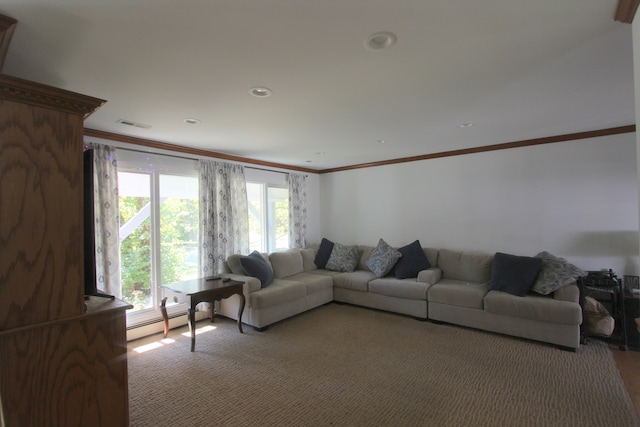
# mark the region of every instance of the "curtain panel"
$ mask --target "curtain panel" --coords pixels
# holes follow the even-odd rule
[[[306,248],[307,211],[307,175],[290,173],[288,176],[289,192],[289,235],[290,247],[301,248]]]
[[[122,298],[120,279],[120,255],[119,222],[118,187],[116,148],[111,146],[89,142],[88,147],[94,150],[93,160],[94,164],[94,204],[96,267],[97,285],[99,289],[107,294]]]
[[[199,228],[200,244],[200,269],[203,277],[221,274],[223,262],[231,254],[249,254],[249,231],[248,206],[246,188],[246,180],[243,166],[223,162],[199,160],[199,171],[200,217],[201,223]]]

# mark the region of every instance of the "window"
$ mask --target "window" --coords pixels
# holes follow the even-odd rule
[[[159,304],[161,298],[160,285],[198,277],[199,272],[198,257],[198,231],[199,221],[197,163],[193,161],[157,155],[152,155],[124,150],[119,151],[118,175],[120,222],[121,281],[123,300],[133,305],[135,309],[128,311],[128,327],[160,318]],[[174,304],[174,308],[168,305],[170,313],[185,309]]]
[[[249,213],[250,241],[250,249],[262,252],[272,252],[285,250],[289,248],[289,192],[285,174],[258,170],[246,168],[247,184],[247,193]]]

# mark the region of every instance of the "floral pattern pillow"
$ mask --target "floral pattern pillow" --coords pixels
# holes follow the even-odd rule
[[[325,267],[328,270],[343,272],[350,272],[354,271],[358,264],[362,252],[355,246],[349,246],[338,243],[334,243],[333,249]]]
[[[398,260],[402,257],[402,253],[390,246],[381,238],[366,263],[366,265],[378,278],[386,275],[394,266]]]
[[[564,259],[553,255],[548,252],[544,251],[534,256],[542,260],[542,265],[535,282],[530,290],[543,295],[548,295],[560,288],[570,284],[575,281],[578,277],[586,275],[584,271],[578,268]]]

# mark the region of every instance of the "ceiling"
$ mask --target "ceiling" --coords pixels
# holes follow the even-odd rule
[[[90,129],[303,168],[319,170],[489,145],[635,124],[631,25],[613,21],[617,0],[321,0],[56,0],[1,0],[0,13],[18,20],[2,72],[107,100],[84,124]],[[393,32],[398,38],[394,46],[380,50],[365,49],[365,38],[379,31]],[[259,98],[249,93],[256,86],[271,88],[272,96]],[[150,126],[146,129],[118,123],[119,119]],[[197,118],[200,124],[186,124],[185,118]]]

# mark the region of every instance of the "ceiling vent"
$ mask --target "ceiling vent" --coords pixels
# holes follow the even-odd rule
[[[128,126],[135,127],[145,129],[150,129],[152,126],[127,120],[121,119],[120,119],[115,122],[120,123]]]

